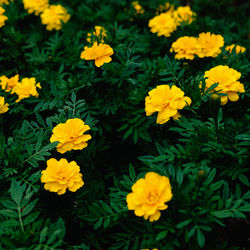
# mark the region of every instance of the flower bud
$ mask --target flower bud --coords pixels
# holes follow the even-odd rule
[[[213,94],[210,96],[209,105],[209,109],[212,114],[213,114],[217,113],[220,107],[221,101],[221,99],[219,95],[217,94]]]

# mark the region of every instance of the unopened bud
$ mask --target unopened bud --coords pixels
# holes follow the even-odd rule
[[[219,95],[217,94],[212,94],[210,97],[209,104],[209,108],[211,113],[214,114],[216,113],[216,115],[220,107],[221,101],[221,99]]]

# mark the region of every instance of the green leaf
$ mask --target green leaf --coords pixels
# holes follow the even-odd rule
[[[134,181],[136,177],[135,171],[133,165],[131,164],[129,164],[129,174],[132,181]]]
[[[21,185],[16,181],[14,180],[12,180],[10,190],[10,194],[13,201],[19,206],[20,206],[21,201],[23,197],[24,190],[26,189],[26,185],[25,184]]]
[[[42,230],[40,234],[39,242],[40,244],[45,242],[46,237],[48,229],[48,228],[46,225]]]
[[[203,248],[205,244],[205,237],[202,231],[198,228],[197,229],[197,241],[200,247]]]
[[[168,232],[166,229],[165,231],[161,231],[161,232],[157,234],[156,239],[156,241],[160,241],[161,240],[167,236]]]
[[[192,220],[193,219],[190,219],[183,221],[176,225],[178,226],[175,227],[180,228],[187,226]]]
[[[94,228],[94,230],[98,229],[102,224],[103,220],[103,218],[101,218],[95,223]]]

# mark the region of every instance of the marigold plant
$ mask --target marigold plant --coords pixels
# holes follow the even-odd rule
[[[6,113],[9,109],[8,106],[10,105],[7,103],[5,103],[5,98],[1,96],[0,97],[0,114]]]
[[[109,45],[101,43],[99,45],[96,41],[91,48],[86,46],[84,47],[84,51],[82,51],[81,56],[80,54],[81,59],[90,60],[94,60],[95,62],[95,66],[97,67],[101,67],[104,63],[108,63],[112,61],[111,55],[115,54],[113,50]]]
[[[226,46],[225,50],[229,52],[231,54],[234,48],[236,54],[244,53],[246,50],[246,48],[242,46],[234,44]]]
[[[62,154],[68,151],[75,150],[81,150],[86,147],[88,146],[87,141],[91,139],[91,137],[89,134],[85,134],[83,133],[91,129],[90,128],[90,127],[84,123],[81,119],[77,118],[73,118],[75,119],[68,119],[65,123],[61,123],[57,125],[57,126],[53,128],[53,133],[50,139],[50,142],[60,142],[57,146],[57,151]]]
[[[35,13],[33,14],[38,15],[42,12],[47,8],[48,8],[49,4],[49,0],[23,0],[24,7],[28,12],[30,14]]]
[[[206,71],[204,76],[206,84],[206,89],[212,86],[213,84],[218,83],[218,86],[211,91],[213,92],[217,92],[225,94],[228,94],[225,96],[221,96],[221,105],[225,105],[228,101],[228,99],[233,102],[238,101],[239,97],[238,93],[242,93],[245,92],[244,85],[238,81],[241,77],[241,73],[232,68],[230,68],[227,66],[220,65],[213,68],[208,71]]]
[[[5,12],[5,9],[0,6],[0,28],[4,26],[5,25],[5,21],[8,20],[8,17],[2,14]]]
[[[165,176],[160,176],[159,174],[152,172],[148,172],[145,176],[145,178],[138,179],[132,187],[132,193],[129,193],[126,198],[127,204],[129,210],[134,210],[135,216],[143,216],[145,220],[149,220],[151,222],[156,221],[160,218],[161,214],[160,210],[164,210],[169,207],[165,203],[172,199],[172,194],[171,187],[169,179]]]
[[[18,82],[19,84],[19,76],[18,74],[14,76],[10,78],[9,78],[5,76],[1,76],[0,79],[0,85],[2,89],[8,92],[11,92],[12,95],[14,93],[14,89],[16,86]]]
[[[65,193],[67,189],[72,192],[76,192],[78,189],[84,185],[84,183],[82,179],[82,175],[80,172],[80,168],[75,161],[68,162],[67,160],[63,158],[58,161],[54,158],[52,158],[47,161],[47,168],[41,172],[42,176],[41,177],[41,183],[45,183],[44,188],[49,191],[51,192],[55,192],[59,195],[61,195]]]
[[[179,88],[174,85],[170,88],[169,85],[159,85],[154,89],[150,91],[149,91],[148,95],[150,95],[145,98],[145,107],[146,115],[149,116],[153,114],[154,112],[158,112],[157,119],[156,123],[161,124],[165,123],[172,117],[177,120],[180,116],[178,110],[182,109],[186,106],[191,104],[191,100],[188,96],[184,96],[184,92]]]
[[[87,42],[92,43],[92,41],[94,41],[98,40],[102,43],[104,43],[104,38],[107,37],[107,32],[105,28],[101,26],[95,26],[94,29],[95,30],[91,33],[87,33]]]
[[[46,25],[46,29],[50,31],[54,29],[56,30],[60,30],[62,27],[62,23],[67,23],[70,18],[70,16],[68,13],[67,9],[62,6],[63,5],[57,4],[59,5],[51,5],[46,9],[45,9],[41,15],[40,14],[42,24]]]

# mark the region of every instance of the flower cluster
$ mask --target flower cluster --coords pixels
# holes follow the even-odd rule
[[[195,13],[191,10],[189,6],[184,6],[178,7],[175,11],[172,5],[166,5],[166,8],[168,8],[168,12],[162,13],[149,20],[149,24],[148,25],[151,29],[152,34],[153,33],[157,33],[157,36],[161,36],[170,37],[173,32],[178,28],[176,27],[182,24],[182,23],[186,23],[190,24],[194,19]]]
[[[38,15],[42,12],[47,8],[48,8],[49,4],[49,0],[23,0],[24,7],[28,12],[30,14],[35,13],[33,14]]]
[[[206,57],[216,57],[221,53],[221,49],[224,45],[224,38],[220,35],[210,34],[212,33],[208,32],[206,33],[201,33],[198,38],[185,36],[179,38],[173,43],[171,47],[170,52],[174,52],[176,53],[175,58],[178,59],[186,58],[187,59],[193,60],[195,56],[196,55],[201,58]]]
[[[51,192],[55,192],[59,195],[61,195],[65,193],[67,188],[70,192],[74,192],[84,185],[84,183],[82,179],[82,175],[80,172],[80,168],[75,161],[68,162],[67,160],[63,158],[58,161],[56,159],[52,158],[47,161],[47,168],[41,172],[42,176],[41,177],[41,183],[45,183],[44,188],[49,191]]]
[[[174,85],[170,88],[169,85],[159,85],[154,89],[149,92],[148,95],[150,95],[145,98],[145,107],[146,115],[149,116],[153,114],[154,112],[158,112],[157,119],[156,123],[161,124],[165,123],[172,117],[177,120],[180,116],[178,110],[182,109],[186,106],[191,104],[191,99],[188,97],[184,96],[184,92],[179,88]]]
[[[227,66],[219,65],[205,72],[204,76],[206,85],[206,89],[207,89],[217,82],[218,86],[212,90],[212,92],[216,92],[224,94],[226,94],[226,96],[221,96],[221,105],[225,105],[228,101],[228,99],[233,102],[238,101],[239,97],[238,93],[242,93],[245,92],[244,85],[238,81],[241,76],[241,73],[232,68],[230,68]]]
[[[165,176],[160,176],[159,174],[152,172],[148,172],[145,176],[145,178],[138,179],[132,187],[132,193],[129,193],[126,198],[128,210],[134,210],[135,216],[143,216],[147,220],[148,218],[150,222],[156,221],[160,218],[161,214],[160,210],[164,210],[168,207],[165,203],[172,199],[172,194],[171,187],[169,179]]]
[[[85,134],[83,133],[91,129],[90,128],[90,127],[84,123],[81,119],[77,118],[73,118],[75,119],[68,119],[65,123],[61,123],[57,125],[57,126],[53,128],[53,133],[50,139],[50,142],[60,142],[57,146],[57,151],[62,154],[68,151],[75,150],[81,150],[86,147],[88,146],[87,141],[91,139],[91,137],[89,134]]]
[[[99,42],[104,43],[104,38],[107,37],[107,32],[105,28],[101,26],[95,26],[94,29],[95,30],[91,33],[87,33],[87,39],[86,39],[88,43],[92,43],[94,41],[101,41]]]
[[[236,54],[244,53],[246,50],[246,48],[242,46],[234,44],[226,46],[225,50],[229,52],[231,54],[234,49]]]
[[[0,114],[6,113],[7,112],[9,108],[8,109],[9,104],[7,103],[5,103],[5,98],[1,96],[0,97]]]
[[[133,1],[132,4],[133,8],[135,9],[137,14],[143,14],[144,12],[144,8],[137,2],[139,1]]]
[[[5,9],[0,6],[0,28],[4,26],[5,25],[5,21],[8,20],[8,17],[2,14],[5,12]]]
[[[95,66],[98,67],[102,66],[104,63],[108,63],[112,60],[110,56],[113,55],[114,51],[113,50],[109,45],[101,43],[99,45],[96,41],[91,48],[86,46],[84,47],[84,51],[82,51],[81,56],[80,54],[81,59],[90,60],[94,60],[95,62]]]

